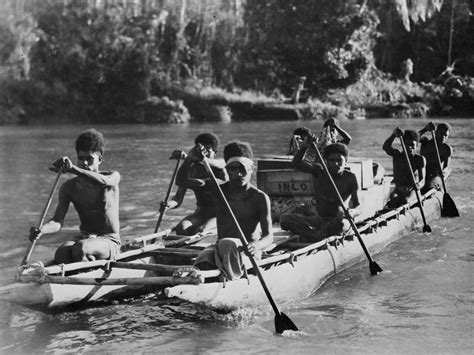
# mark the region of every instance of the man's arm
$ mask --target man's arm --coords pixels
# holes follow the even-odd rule
[[[404,134],[398,126],[393,132],[386,140],[383,145],[383,149],[389,156],[393,156],[395,151],[395,150],[392,146],[393,142],[396,137],[400,137]]]
[[[226,165],[224,160],[222,159],[213,159],[207,158],[207,160],[211,168],[215,168],[219,169],[224,170]]]
[[[53,218],[46,223],[39,229],[36,227],[30,227],[30,240],[32,241],[39,238],[44,234],[50,234],[55,233],[61,230],[66,214],[68,210],[69,206],[71,200],[67,191],[67,182],[61,186],[59,191],[58,198],[58,204],[55,211]]]
[[[197,163],[203,160],[203,154],[199,151],[197,146],[194,146],[189,152],[183,163],[179,169],[177,173],[176,180],[176,184],[186,188],[193,189],[202,187],[206,185],[205,179],[200,178],[190,177],[190,170],[193,164]]]
[[[449,166],[450,164],[451,158],[453,151],[452,147],[450,145],[446,144],[445,143],[447,152],[446,156],[441,163],[442,163],[442,166],[444,175],[449,174],[450,170]]]
[[[340,134],[341,138],[342,136],[341,143],[348,145],[352,139],[350,135],[336,123],[334,126],[335,130]]]
[[[299,148],[296,152],[293,158],[292,163],[292,164],[294,168],[302,171],[308,173],[315,173],[315,170],[312,163],[303,159],[304,156],[308,148],[312,143],[314,138],[312,135],[308,135],[305,139],[301,144]]]
[[[113,171],[105,173],[103,172],[94,172],[80,168],[74,165],[73,165],[69,171],[71,173],[75,174],[75,175],[84,177],[88,179],[105,187],[109,187],[118,186],[120,181],[121,177],[118,171]]]
[[[53,167],[49,169],[53,171],[58,171],[58,169],[61,169],[63,173],[70,173],[87,178],[93,182],[99,184],[103,186],[117,186],[120,181],[120,174],[116,171],[106,172],[95,172],[83,169],[73,164],[69,157],[66,156],[59,159],[53,163]]]
[[[420,155],[418,156],[422,159],[421,160],[420,164],[417,170],[418,180],[417,184],[418,188],[419,188],[423,187],[425,183],[426,169],[426,158]]]
[[[179,207],[182,203],[187,190],[185,187],[179,186],[174,196],[165,204],[163,200],[160,204],[160,212],[169,209],[174,209]]]
[[[361,212],[360,208],[359,189],[358,182],[354,175],[353,178],[353,183],[352,181],[353,188],[351,189],[350,206],[348,209],[349,215],[353,218],[357,217]]]
[[[427,132],[434,131],[436,128],[435,124],[433,122],[429,122],[427,125],[420,130],[419,131],[420,136]]]
[[[264,193],[260,193],[258,197],[258,206],[261,231],[262,235],[259,240],[248,243],[248,249],[252,256],[256,253],[256,251],[264,249],[270,246],[273,242],[273,236],[271,214],[271,208],[269,196]]]

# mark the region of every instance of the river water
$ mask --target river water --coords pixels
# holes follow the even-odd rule
[[[308,298],[278,305],[302,331],[288,336],[275,335],[272,308],[243,309],[231,315],[220,314],[188,304],[178,303],[164,304],[150,296],[54,314],[47,314],[0,301],[0,354],[45,353],[205,353],[243,353],[402,354],[410,353],[437,354],[471,354],[474,347],[474,255],[473,228],[474,196],[473,119],[449,119],[453,127],[449,141],[454,148],[453,173],[447,187],[461,214],[461,218],[429,221],[433,233],[415,232],[392,244],[380,253],[372,256],[385,271],[372,277],[365,261],[335,276]],[[220,135],[222,146],[235,138],[252,143],[255,156],[286,153],[288,138],[297,126],[303,124],[317,131],[322,127],[322,121],[307,122],[239,122],[172,125],[124,125],[94,126],[105,134],[107,143],[102,169],[116,169],[122,174],[120,211],[122,236],[144,234],[153,231],[159,202],[165,195],[174,165],[168,158],[174,148],[189,149],[195,136],[199,133],[211,130]],[[90,126],[0,127],[0,238],[3,247],[0,253],[0,286],[10,283],[29,244],[27,237],[29,227],[37,224],[55,177],[47,168],[52,161],[63,155],[75,157],[74,140],[78,134]],[[391,162],[381,149],[382,143],[395,127],[420,129],[427,120],[369,120],[343,122],[344,127],[352,136],[351,155],[370,157],[381,162],[387,170],[391,170]],[[37,244],[31,260],[48,259],[65,236],[57,235],[43,238]],[[172,226],[182,215],[191,211],[194,205],[192,193],[188,193],[183,207],[165,214],[163,228]],[[66,235],[79,228],[76,213],[71,206],[64,228]]]

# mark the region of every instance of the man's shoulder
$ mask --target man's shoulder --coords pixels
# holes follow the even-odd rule
[[[418,165],[424,165],[426,161],[426,159],[423,155],[419,154],[414,154],[413,159]]]
[[[443,151],[449,152],[450,156],[451,155],[453,150],[452,146],[446,143],[442,143],[440,147],[440,149],[445,150]]]
[[[423,136],[420,139],[420,144],[426,144],[431,142],[433,140],[427,137]]]
[[[356,181],[357,183],[357,178],[355,174],[349,170],[345,169],[342,174],[343,180],[352,182]]]
[[[76,186],[80,183],[80,178],[77,176],[70,178],[62,183],[60,187],[60,191],[62,194],[73,195],[76,190]]]
[[[269,196],[262,190],[253,185],[250,185],[248,191],[248,192],[252,198],[259,199],[269,199]]]
[[[399,159],[404,156],[403,152],[398,149],[399,148],[395,148],[391,147],[390,154],[387,154],[393,157],[391,158],[398,159]]]

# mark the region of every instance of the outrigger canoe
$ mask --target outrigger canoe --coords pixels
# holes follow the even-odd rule
[[[6,300],[37,309],[55,309],[77,304],[85,304],[89,302],[118,299],[152,293],[165,299],[179,299],[202,305],[223,312],[229,312],[240,308],[269,304],[253,268],[249,268],[241,280],[225,281],[219,270],[199,271],[192,267],[193,261],[201,250],[216,240],[215,232],[186,237],[174,235],[168,230],[131,240],[115,261],[101,260],[97,261],[45,266],[40,263],[25,265],[19,268],[16,283],[0,288],[0,299]],[[258,263],[269,290],[278,303],[306,298],[314,292],[330,277],[342,270],[363,260],[365,256],[358,239],[351,233],[339,236],[332,236],[322,241],[310,244],[298,242],[298,237],[282,230],[274,224],[274,244],[266,249]],[[377,172],[372,161],[365,159],[352,159],[347,166],[357,175],[361,191],[362,216],[357,221],[358,231],[370,253],[377,253],[390,243],[419,228],[422,224],[422,216],[418,202],[412,202],[390,211],[382,210],[393,187],[390,178],[376,178]],[[290,160],[285,157],[273,157],[259,160],[257,174],[257,185],[271,197],[274,222],[284,212],[300,208],[304,211],[312,206],[312,182],[310,176],[292,169]],[[440,218],[443,198],[441,191],[430,190],[421,197],[424,214],[427,219]]]

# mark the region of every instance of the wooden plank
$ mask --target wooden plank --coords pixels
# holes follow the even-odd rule
[[[25,282],[48,283],[52,284],[75,285],[98,285],[102,286],[117,285],[142,285],[171,286],[183,284],[193,284],[197,285],[203,282],[200,278],[186,277],[174,277],[170,276],[137,278],[116,278],[112,279],[102,278],[88,278],[46,275],[47,276],[20,276],[21,281]]]

